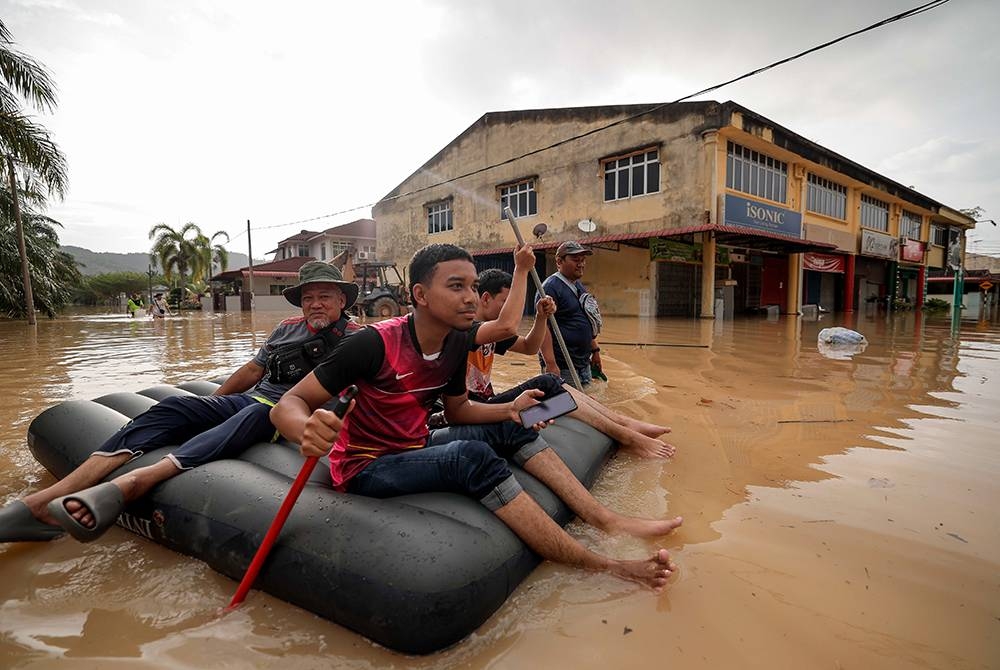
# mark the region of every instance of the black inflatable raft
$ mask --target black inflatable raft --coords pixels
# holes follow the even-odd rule
[[[328,464],[322,460],[297,502],[254,587],[356,631],[385,646],[404,653],[426,654],[456,643],[478,627],[497,610],[540,560],[502,522],[475,501],[456,494],[434,493],[379,500],[332,491]],[[240,580],[303,462],[293,444],[255,444],[239,459],[209,463],[167,481],[128,507],[117,522],[124,528],[174,550],[197,558],[231,579]],[[212,382],[195,382],[173,386],[157,386],[135,393],[114,393],[92,400],[65,401],[41,413],[29,426],[28,444],[36,459],[57,478],[64,477],[128,420],[169,395],[211,393],[218,385]],[[545,436],[583,484],[590,487],[613,446],[608,437],[566,416],[545,431]],[[541,483],[514,466],[519,482],[559,524],[566,524],[574,515]],[[168,449],[158,449],[142,456],[111,475],[158,461]]]

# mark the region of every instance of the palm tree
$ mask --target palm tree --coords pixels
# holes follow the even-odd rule
[[[21,263],[23,290],[29,323],[34,323],[34,302],[30,279],[31,275],[17,186],[18,172],[24,182],[33,177],[42,184],[50,196],[62,198],[66,190],[68,178],[65,158],[44,127],[37,123],[22,110],[22,104],[26,104],[38,111],[53,111],[56,105],[55,85],[46,69],[37,61],[14,49],[13,37],[4,23],[0,21],[0,113],[0,153],[3,157],[1,172],[5,170],[14,226],[12,232],[17,241],[17,248]]]
[[[222,245],[230,241],[229,235],[224,231],[217,231],[210,239],[208,245],[210,248],[210,266],[213,270],[210,270],[209,275],[206,280],[210,279],[214,273],[214,266],[217,262],[219,266],[219,272],[225,272],[228,266],[229,256],[228,250]],[[215,242],[217,238],[224,238],[224,242],[220,243]]]
[[[164,275],[169,282],[173,279],[175,270],[179,275],[180,285],[185,286],[189,270],[200,270],[204,257],[200,252],[197,239],[204,236],[196,223],[188,222],[177,231],[164,222],[154,225],[149,232],[149,239],[154,240],[150,255],[159,263]],[[188,237],[191,232],[193,236]]]
[[[82,277],[73,256],[59,250],[59,239],[55,228],[62,224],[33,210],[33,203],[40,201],[44,204],[44,197],[32,189],[20,195],[27,201],[21,214],[25,246],[25,253],[30,271],[30,282],[34,307],[51,317],[70,302],[74,289],[82,283]],[[14,234],[15,223],[12,215],[13,199],[9,190],[0,188],[0,314],[15,317],[25,317],[27,303],[22,284],[18,280],[21,271],[17,240]]]

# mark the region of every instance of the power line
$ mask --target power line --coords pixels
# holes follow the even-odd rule
[[[607,124],[524,153],[517,156],[409,191],[380,199],[374,202],[304,219],[284,223],[250,228],[254,231],[300,225],[372,207],[380,203],[395,200],[413,195],[472,176],[483,173],[576,141],[656,112],[664,108],[711,92],[775,68],[862,34],[904,19],[908,19],[946,4],[949,0],[933,0],[922,5],[889,17],[863,28],[859,29],[725,81],[679,98],[671,102],[661,103],[644,110]],[[238,238],[243,232],[236,234],[232,239]]]

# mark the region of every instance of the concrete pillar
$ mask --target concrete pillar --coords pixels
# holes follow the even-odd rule
[[[786,296],[786,313],[796,315],[800,314],[801,298],[801,262],[802,254],[789,254],[788,259],[788,290]]]
[[[854,254],[850,254],[846,256],[845,278],[844,284],[845,288],[844,313],[850,313],[854,311],[855,286],[855,264],[856,258]]]
[[[702,235],[702,275],[701,298],[701,318],[714,319],[714,299],[716,244],[713,231],[704,231]]]

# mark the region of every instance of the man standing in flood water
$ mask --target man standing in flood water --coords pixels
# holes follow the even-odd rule
[[[575,369],[582,385],[591,383],[595,370],[606,381],[601,370],[600,350],[597,344],[597,332],[591,318],[599,319],[594,298],[586,290],[580,281],[585,271],[588,256],[594,252],[573,240],[562,243],[556,250],[557,271],[548,277],[543,284],[543,291],[556,301],[555,318],[568,350],[571,361],[566,361],[560,347],[553,346],[553,337],[550,326],[542,343],[540,353],[543,373],[551,373],[566,379],[571,379],[570,365]]]
[[[301,266],[298,284],[282,291],[288,302],[302,309],[302,316],[286,319],[277,326],[254,358],[241,367],[210,396],[176,396],[167,398],[129,422],[65,479],[0,509],[0,542],[50,540],[67,531],[80,541],[92,541],[113,525],[126,503],[141,496],[157,484],[193,467],[218,459],[235,457],[253,444],[274,439],[276,432],[268,417],[271,407],[318,363],[345,334],[358,328],[344,315],[357,299],[358,285],[343,281],[340,271],[327,263],[314,261]],[[149,450],[178,443],[183,444],[157,463],[134,470],[102,484],[97,483],[124,464]]]

